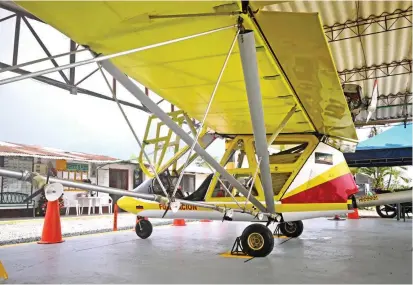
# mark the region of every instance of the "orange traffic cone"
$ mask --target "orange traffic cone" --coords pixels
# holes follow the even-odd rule
[[[348,219],[360,219],[358,212],[358,209],[354,209],[354,212],[352,213],[348,213]]]
[[[186,226],[185,220],[183,219],[174,219],[173,224],[173,226]]]
[[[201,219],[200,222],[212,222],[212,220],[206,219]]]
[[[63,242],[61,230],[60,216],[59,201],[58,200],[54,201],[48,201],[44,224],[43,229],[41,240],[37,243],[42,244],[48,244],[59,243]]]

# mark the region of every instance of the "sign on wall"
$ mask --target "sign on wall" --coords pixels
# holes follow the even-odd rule
[[[88,168],[88,164],[74,163],[67,163],[66,168],[67,171],[78,171],[87,172],[89,167]]]

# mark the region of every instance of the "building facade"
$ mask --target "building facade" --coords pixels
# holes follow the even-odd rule
[[[67,151],[43,147],[4,142],[0,142],[0,166],[11,170],[20,171],[27,170],[36,172],[43,175],[47,175],[48,163],[57,171],[57,178],[67,179],[80,182],[89,180],[92,184],[110,187],[114,187],[126,190],[131,190],[141,183],[143,178],[140,170],[138,164],[106,156]],[[26,198],[33,194],[35,190],[30,183],[8,178],[0,177],[0,218],[42,215],[42,195],[38,195],[32,199],[29,203],[23,203]],[[63,198],[66,204],[75,205],[77,201],[77,204],[88,212],[90,201],[86,197],[93,195],[99,198],[99,203],[94,203],[98,206],[101,201],[101,203],[107,207],[102,207],[102,213],[113,211],[113,205],[119,197],[103,193],[90,193],[87,191],[75,188],[65,187]],[[75,206],[69,209],[69,214],[77,214]],[[91,209],[92,210],[99,211],[99,207],[92,204]]]

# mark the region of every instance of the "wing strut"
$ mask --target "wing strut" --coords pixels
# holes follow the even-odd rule
[[[231,44],[230,48],[226,57],[223,65],[220,72],[216,83],[211,96],[198,132],[196,135],[194,142],[191,147],[187,158],[181,172],[172,195],[172,198],[174,198],[178,187],[179,186],[184,173],[184,171],[187,166],[192,154],[192,152],[194,148],[198,141],[198,140],[203,128],[207,117],[211,106],[220,83],[224,72],[230,57],[232,53],[232,51],[236,41],[239,34],[239,29],[237,29],[237,31]]]
[[[245,30],[238,36],[238,40],[241,59],[249,106],[255,141],[255,150],[258,156],[261,161],[260,166],[261,181],[262,181],[266,205],[268,211],[273,214],[275,213],[273,188],[269,165],[269,154],[267,144],[266,128],[265,127],[261,93],[260,88],[254,35],[253,30]]]
[[[129,91],[134,96],[155,115],[161,120],[188,145],[192,145],[195,141],[167,115],[160,107],[144,94],[142,90],[138,87],[123,73],[109,61],[102,61],[101,64],[103,68]],[[194,149],[197,153],[230,183],[245,196],[248,196],[248,190],[219,164],[210,154],[197,143],[196,142]],[[265,213],[268,212],[264,205],[258,201],[255,197],[251,197],[251,202],[261,211]]]
[[[148,163],[157,179],[159,183],[161,188],[165,195],[165,197],[169,197],[169,196],[153,164],[152,164],[148,155],[145,151],[140,140],[136,134],[127,116],[119,102],[117,98],[116,92],[113,90],[106,76],[103,71],[100,63],[97,63],[99,70],[101,73],[111,93],[113,98],[116,102],[121,112],[131,131],[134,137],[146,158],[148,162]]]

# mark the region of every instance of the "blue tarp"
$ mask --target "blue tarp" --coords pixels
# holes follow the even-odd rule
[[[344,155],[347,162],[350,167],[369,167],[392,166],[401,166],[412,165],[412,124],[410,124],[405,127],[404,125],[395,126],[388,130],[371,138],[361,142],[358,145],[355,153],[345,153]]]
[[[359,143],[356,149],[357,150],[385,149],[406,148],[412,148],[412,124],[408,124],[405,129],[404,125],[395,126],[373,137]]]

